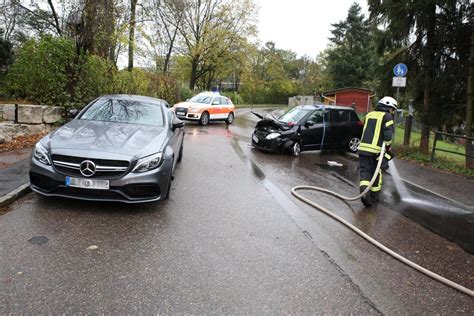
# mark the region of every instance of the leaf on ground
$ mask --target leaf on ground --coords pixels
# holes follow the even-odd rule
[[[97,250],[98,248],[98,246],[96,245],[92,245],[88,247],[87,246],[87,250]]]
[[[39,134],[24,136],[19,136],[14,138],[10,141],[2,144],[0,144],[0,152],[3,152],[15,150],[24,148],[33,147],[35,143],[36,143],[47,133],[43,133]]]

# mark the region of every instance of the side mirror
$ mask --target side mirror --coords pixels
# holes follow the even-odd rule
[[[187,102],[191,99],[187,98],[189,99],[186,99],[186,103]]]
[[[173,118],[172,125],[172,130],[176,130],[175,129],[184,127],[184,122],[176,118],[174,120]]]
[[[72,119],[76,117],[79,112],[79,110],[74,108],[75,109],[70,109],[67,113],[69,118]]]
[[[219,105],[219,101],[214,101],[213,100],[212,105]]]
[[[306,121],[304,125],[306,126],[304,127],[309,127],[315,125],[315,122],[311,120],[307,120],[309,121]]]

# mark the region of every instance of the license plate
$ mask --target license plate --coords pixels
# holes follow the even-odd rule
[[[255,134],[253,136],[252,134],[252,138],[256,144],[257,142],[258,144],[259,140]]]
[[[89,179],[82,178],[66,177],[65,182],[66,186],[82,188],[88,189],[92,189],[105,190],[109,189],[109,180],[105,180]]]
[[[183,112],[177,112],[176,115],[183,116],[186,114]]]

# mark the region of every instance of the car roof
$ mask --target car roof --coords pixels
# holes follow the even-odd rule
[[[124,100],[135,101],[147,102],[154,103],[168,103],[168,102],[162,99],[146,96],[137,95],[119,94],[111,94],[109,95],[104,95],[99,98],[103,98],[118,99]]]
[[[322,108],[326,109],[345,110],[349,110],[354,111],[354,109],[348,106],[327,105],[324,104],[320,104],[316,105],[300,105],[295,108],[297,108],[305,110],[309,110],[322,109]]]
[[[196,95],[203,96],[209,96],[213,97],[215,96],[226,97],[222,95],[218,92],[205,91],[200,93],[199,93]]]

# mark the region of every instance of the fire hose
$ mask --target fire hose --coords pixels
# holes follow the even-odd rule
[[[313,186],[296,186],[292,188],[291,192],[295,197],[321,211],[327,215],[338,221],[381,250],[410,267],[424,274],[437,281],[442,283],[467,295],[473,297],[474,295],[474,291],[454,282],[435,273],[411,261],[387,247],[371,237],[350,223],[326,208],[303,196],[295,191],[308,190],[322,192],[346,201],[353,201],[358,200],[363,196],[369,192],[375,181],[380,170],[385,150],[385,144],[383,144],[381,152],[378,161],[376,169],[370,183],[364,191],[358,195],[353,197],[347,197],[324,188]]]

